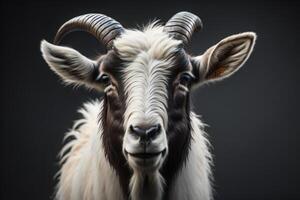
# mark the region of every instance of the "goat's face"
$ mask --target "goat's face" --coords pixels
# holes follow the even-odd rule
[[[80,22],[80,28],[88,30],[102,40],[108,46],[108,53],[100,57],[96,62],[85,57],[73,49],[54,45],[43,41],[41,48],[45,59],[49,66],[68,83],[82,84],[103,91],[105,95],[106,107],[105,114],[106,118],[101,120],[109,120],[112,126],[115,122],[122,130],[115,136],[122,146],[121,150],[129,165],[135,171],[151,172],[160,169],[166,158],[176,150],[178,154],[187,149],[191,138],[189,117],[190,113],[189,106],[189,96],[190,90],[204,83],[224,79],[239,69],[249,56],[253,48],[255,40],[255,34],[250,32],[230,36],[207,50],[204,54],[194,57],[187,54],[184,47],[193,31],[201,26],[200,19],[193,14],[184,12],[176,15],[164,26],[149,25],[144,31],[132,30],[125,30],[116,22],[102,15],[84,15],[68,23],[60,30],[58,38],[66,32],[65,28]],[[103,27],[99,26],[95,32],[91,31],[91,27],[95,27],[100,19],[107,20],[111,26]],[[99,37],[99,30],[103,29]],[[112,32],[105,32],[108,28]],[[107,39],[107,35],[114,36]],[[111,127],[102,127],[106,130]],[[177,155],[173,155],[174,160]]]
[[[124,123],[125,133],[123,141],[123,152],[129,163],[129,165],[135,169],[150,170],[156,170],[161,166],[168,153],[168,143],[172,142],[171,140],[173,132],[169,131],[170,120],[169,115],[174,112],[181,113],[178,117],[182,119],[188,117],[187,102],[188,93],[191,83],[193,75],[191,65],[183,49],[180,41],[170,38],[168,34],[164,32],[162,27],[149,27],[143,31],[127,31],[119,38],[114,42],[115,50],[119,57],[124,63],[122,74],[123,93],[125,94],[124,105],[126,105],[124,116]]]

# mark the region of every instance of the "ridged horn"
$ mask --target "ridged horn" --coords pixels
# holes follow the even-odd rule
[[[105,15],[101,14],[95,14],[91,13],[93,14],[87,14],[75,17],[71,19],[62,25],[59,29],[56,35],[54,40],[54,44],[58,44],[62,39],[64,36],[71,32],[76,31],[84,31],[88,32],[98,39],[107,49],[111,49],[113,42],[114,39],[121,34],[124,30],[123,26],[120,23],[113,19]]]
[[[197,31],[201,30],[203,26],[202,23],[201,19],[197,16],[189,12],[180,12],[176,14],[165,24],[164,30],[174,37],[175,39],[182,40],[185,45],[191,40],[191,37],[194,32]]]

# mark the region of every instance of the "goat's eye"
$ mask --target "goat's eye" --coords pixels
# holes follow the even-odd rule
[[[104,85],[105,87],[111,84],[111,81],[109,75],[105,74],[100,74],[96,79],[96,81]]]
[[[185,85],[190,85],[193,80],[194,80],[194,76],[190,73],[186,73],[188,72],[181,74],[180,79],[180,84]]]

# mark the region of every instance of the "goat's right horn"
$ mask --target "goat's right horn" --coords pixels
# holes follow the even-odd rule
[[[58,31],[56,35],[54,40],[54,44],[58,44],[65,35],[71,32],[76,31],[84,31],[88,32],[98,39],[104,46],[105,44],[106,49],[111,49],[113,44],[113,40],[123,32],[124,30],[123,26],[120,23],[113,19],[105,15],[101,14],[87,14],[79,16],[78,16],[71,19],[62,25]]]

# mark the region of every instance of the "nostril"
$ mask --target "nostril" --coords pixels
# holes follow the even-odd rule
[[[141,128],[137,126],[132,126],[131,124],[130,129],[131,133],[132,133],[141,137],[146,134],[146,130]]]
[[[134,127],[131,125],[130,126],[130,131],[131,133],[135,133]]]
[[[146,133],[148,136],[148,138],[153,138],[154,137],[160,132],[161,126],[162,125],[158,124],[157,125],[150,127],[146,132]]]

